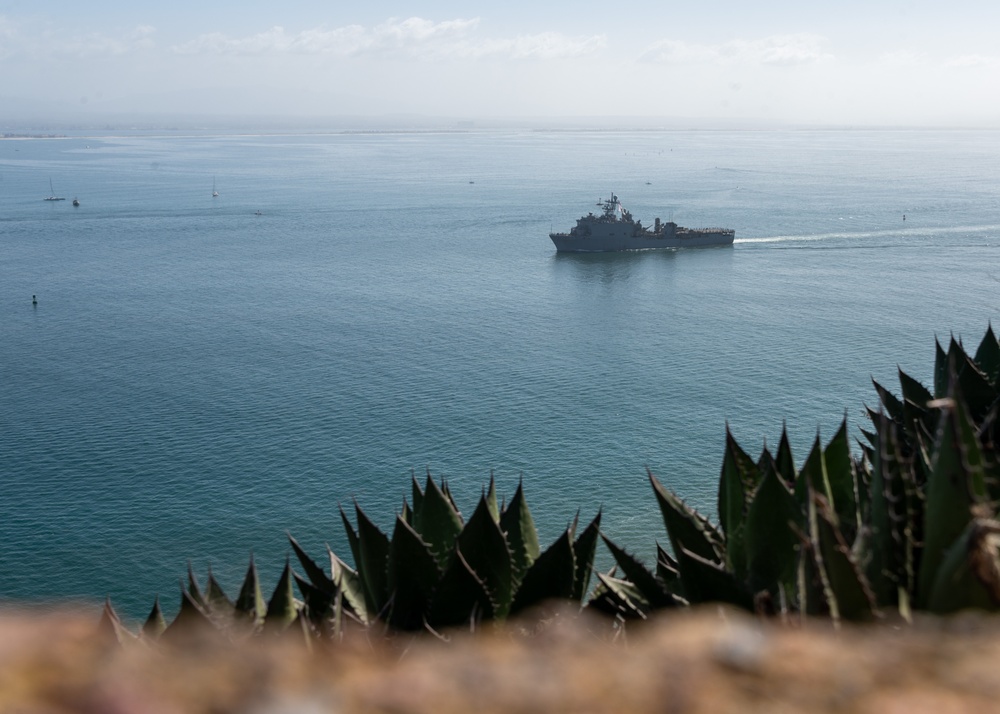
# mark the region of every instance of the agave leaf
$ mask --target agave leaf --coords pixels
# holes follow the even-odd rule
[[[973,518],[973,507],[986,499],[986,490],[981,466],[982,458],[960,393],[942,407],[933,452],[933,461],[927,484],[924,529],[924,546],[918,590],[918,607],[927,605],[946,551],[959,537]]]
[[[411,473],[411,477],[412,485],[411,489],[412,493],[413,507],[414,519],[418,513],[422,513],[423,505],[423,500],[424,494],[420,487],[415,475]]]
[[[366,515],[359,506],[355,504],[358,529],[358,547],[360,559],[357,563],[357,569],[365,588],[367,597],[371,603],[373,612],[382,612],[388,600],[387,563],[389,548],[389,539]]]
[[[188,592],[194,600],[206,613],[209,609],[207,601],[196,579],[191,562],[189,560],[188,565]]]
[[[600,534],[601,510],[573,543],[573,548],[575,563],[574,585],[571,597],[574,601],[582,602],[588,590],[594,563],[598,538]]]
[[[657,543],[657,570],[656,575],[668,590],[676,595],[681,587],[679,565],[673,557]]]
[[[707,560],[721,564],[725,559],[725,548],[723,536],[702,516],[682,501],[671,491],[667,489],[647,470],[648,477],[654,490],[672,547],[676,554],[681,546]]]
[[[485,585],[476,575],[465,559],[460,548],[456,548],[451,563],[445,571],[435,592],[429,609],[428,624],[434,628],[461,625],[492,619],[494,611],[493,605]]]
[[[814,443],[804,463],[795,486],[795,493],[796,501],[800,504],[800,508],[804,508],[809,496],[810,490],[824,495],[828,500],[832,501],[832,496],[824,454],[818,429]]]
[[[215,578],[209,566],[205,599],[208,606],[207,611],[213,618],[219,620],[224,623],[228,623],[236,613],[234,605]]]
[[[742,584],[736,580],[732,573],[726,570],[717,562],[706,559],[681,547],[676,553],[684,588],[684,597],[693,604],[713,602],[728,603],[750,611],[754,609],[752,596]]]
[[[903,406],[899,399],[880,384],[876,380],[872,379],[872,381],[885,411],[893,421],[900,423],[904,423],[904,417]]]
[[[858,500],[858,478],[856,465],[851,455],[848,434],[846,413],[842,424],[823,452],[830,498],[842,530],[847,540],[852,543],[860,525],[860,516]]]
[[[505,617],[512,603],[514,588],[512,580],[512,556],[506,540],[497,521],[493,518],[488,497],[484,494],[481,498],[473,514],[458,537],[457,542],[465,560],[485,586],[494,604],[496,617],[500,619]]]
[[[423,496],[421,509],[415,512],[414,529],[429,546],[439,565],[442,569],[448,566],[455,545],[455,541],[463,526],[462,519],[451,498],[443,489],[438,486],[428,474]]]
[[[299,611],[299,616],[307,616],[312,623],[325,632],[329,632],[330,628],[327,623],[334,618],[336,596],[333,592],[319,589],[308,580],[293,573],[295,583],[302,594],[305,606],[304,611]]]
[[[332,578],[338,593],[342,594],[350,610],[360,619],[363,624],[368,624],[378,615],[377,611],[370,610],[366,599],[364,586],[358,573],[350,567],[328,548],[331,565]]]
[[[290,533],[286,533],[294,551],[307,576],[314,587],[329,593],[335,593],[335,586],[332,580],[328,577],[323,569],[309,557]]]
[[[747,506],[747,494],[753,492],[759,479],[754,479],[751,485],[747,476],[748,471],[758,472],[756,465],[752,463],[736,442],[727,424],[726,431],[726,446],[719,483],[718,508],[720,524],[725,535],[726,551],[725,565],[740,575],[746,571],[746,556],[744,542],[744,529]]]
[[[935,399],[940,399],[946,397],[949,387],[949,362],[948,355],[942,347],[939,341],[935,338],[935,357],[934,380],[934,395]]]
[[[874,432],[863,429],[859,429],[871,446],[877,446],[878,437],[876,433]]]
[[[189,592],[185,591],[182,586],[181,591],[181,603],[178,613],[173,620],[162,633],[159,639],[167,642],[188,636],[192,631],[197,630],[209,631],[214,629],[214,625],[206,613]]]
[[[459,509],[448,484],[446,480],[442,479],[441,488],[442,492],[451,504],[452,508],[458,513]],[[429,478],[429,472],[428,475]]]
[[[294,596],[293,585],[293,575],[289,561],[286,559],[286,564],[268,604],[264,620],[265,628],[283,631],[294,621],[297,614],[297,608]]]
[[[497,503],[497,499],[494,476],[492,472],[491,472],[488,490],[485,497],[491,516],[495,522],[499,522],[499,508]]]
[[[790,489],[794,486],[796,479],[796,472],[793,458],[785,424],[783,423],[781,436],[779,441],[779,445],[775,460],[775,466],[778,474]]]
[[[935,424],[936,413],[928,411],[927,404],[933,400],[933,396],[922,384],[899,369],[898,371],[902,392],[902,401],[904,416],[904,424],[911,440],[915,440],[916,433],[921,431],[930,435],[935,429]]]
[[[977,423],[982,421],[998,398],[998,392],[990,383],[987,377],[971,359],[962,351],[960,356],[963,361],[956,363],[958,378],[958,384],[971,418]]]
[[[404,630],[416,630],[422,628],[433,592],[442,574],[427,544],[423,542],[415,530],[400,517],[396,521],[388,556],[388,583],[391,599],[391,607],[388,620],[391,626]]]
[[[121,622],[119,617],[112,606],[109,598],[107,598],[102,609],[102,614],[97,627],[98,637],[102,638],[106,641],[113,641],[119,644],[123,644],[136,639],[135,635],[128,631]]]
[[[677,602],[661,581],[637,559],[605,536],[601,534],[602,539],[628,580],[635,586],[642,595],[649,608],[653,609],[674,606]]]
[[[810,516],[812,537],[818,548],[819,557],[818,564],[825,576],[824,580],[830,591],[830,598],[835,604],[835,613],[847,620],[871,620],[876,612],[875,596],[853,555],[837,523],[837,517],[824,495],[811,491]]]
[[[527,571],[521,584],[515,595],[511,610],[512,614],[554,598],[569,599],[573,597],[576,580],[576,560],[572,542],[572,532],[568,529],[539,556]]]
[[[348,541],[352,556],[353,561],[358,568],[360,568],[361,559],[359,538],[353,526],[346,515],[342,506],[338,506],[342,522]]]
[[[986,332],[979,346],[975,355],[974,360],[988,380],[990,384],[996,386],[1000,375],[1000,343],[992,330],[991,324],[989,324]]]
[[[153,606],[141,629],[141,634],[148,639],[155,641],[159,638],[167,627],[165,619],[163,615],[158,596],[156,596]]]
[[[867,562],[866,575],[876,595],[876,601],[879,606],[897,605],[898,588],[904,584],[908,565],[906,535],[906,488],[904,478],[908,466],[901,461],[898,440],[898,425],[883,414],[878,428],[879,444],[873,455],[869,511],[870,534],[865,543],[867,550],[862,559]]]
[[[401,509],[400,516],[406,523],[412,525],[413,521],[413,515],[411,510],[407,502],[404,497]]]
[[[898,372],[901,385],[902,396],[904,400],[908,400],[921,409],[926,409],[928,403],[934,398],[930,392],[923,384],[908,375],[899,367]]]
[[[539,557],[540,547],[537,532],[529,509],[523,494],[523,484],[519,482],[517,489],[510,502],[500,516],[500,528],[505,533],[512,557],[512,579],[515,584],[519,584],[523,578],[524,574],[534,561]]]
[[[946,614],[969,608],[996,610],[1000,602],[1000,523],[986,519],[972,519],[955,541],[947,550],[941,561],[934,583],[927,601],[927,610],[937,614]]]
[[[799,536],[804,526],[802,510],[775,470],[767,468],[760,485],[748,509],[745,539],[748,562],[747,581],[754,592],[766,589],[776,596],[781,585],[789,592],[793,591],[796,582]]]
[[[266,607],[260,587],[258,573],[255,565],[253,556],[251,555],[249,566],[240,591],[235,604],[235,609],[240,615],[249,620],[251,624],[255,625],[263,621],[266,611]]]
[[[631,619],[645,619],[650,608],[641,590],[631,582],[603,574],[597,573],[599,584],[595,590],[594,594],[587,604],[588,609],[592,609],[609,614]]]

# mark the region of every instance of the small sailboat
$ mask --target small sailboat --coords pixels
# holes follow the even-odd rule
[[[215,177],[213,177],[213,182],[212,197],[218,197],[219,195],[218,191],[216,189],[216,184]]]
[[[65,198],[56,196],[52,183],[51,178],[50,179],[50,195],[43,200],[48,201],[60,201],[65,200]]]

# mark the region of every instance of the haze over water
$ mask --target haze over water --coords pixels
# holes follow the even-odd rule
[[[578,511],[587,519],[603,506],[605,532],[649,560],[666,536],[645,476],[645,468],[712,516],[727,421],[748,453],[777,442],[784,420],[800,463],[818,432],[826,443],[846,415],[856,438],[864,404],[876,405],[871,376],[897,391],[896,366],[929,384],[936,337],[960,336],[975,346],[1000,308],[1000,133],[939,131],[691,132],[509,132],[434,134],[96,137],[0,142],[0,404],[0,599],[111,598],[130,617],[143,617],[158,592],[171,612],[189,558],[201,574],[209,563],[227,590],[235,592],[252,550],[269,588],[288,554],[287,529],[318,559],[325,543],[347,556],[337,506],[357,500],[386,530],[408,491],[411,471],[446,477],[466,514],[493,471],[501,495],[511,496],[520,477],[546,545]],[[612,191],[647,226],[657,217],[691,227],[722,226],[737,230],[732,248],[603,255],[557,255],[546,234],[565,229]],[[50,181],[65,201],[45,203]]]

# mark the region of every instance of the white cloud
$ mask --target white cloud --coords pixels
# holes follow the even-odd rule
[[[920,53],[909,50],[894,50],[883,53],[879,58],[879,63],[893,67],[912,67],[926,63],[926,57],[924,53]]]
[[[67,58],[117,57],[139,50],[152,48],[155,44],[153,38],[156,29],[147,25],[140,25],[116,34],[96,32],[85,33],[34,29],[17,25],[0,16],[0,57],[7,58],[22,55],[35,59],[48,57]]]
[[[973,55],[964,55],[951,58],[945,62],[945,67],[952,69],[974,69],[978,68],[993,69],[1000,69],[1000,57],[996,56],[982,55],[975,54]]]
[[[777,35],[754,40],[737,40],[716,44],[703,44],[672,40],[661,40],[648,47],[639,58],[640,62],[677,65],[710,64],[750,64],[780,66],[811,64],[832,59],[832,55],[823,50],[824,38],[818,35],[802,33],[791,35]]]
[[[478,18],[435,22],[414,16],[404,20],[392,19],[368,29],[359,25],[351,25],[329,30],[318,28],[291,34],[280,26],[248,37],[232,37],[219,33],[205,34],[172,49],[178,54],[223,54],[246,55],[281,54],[327,54],[343,56],[353,56],[373,54],[431,59],[471,59],[493,57],[520,59],[548,59],[580,56],[598,51],[606,45],[605,36],[568,37],[559,33],[551,32],[507,38],[480,38],[477,33],[480,22]]]

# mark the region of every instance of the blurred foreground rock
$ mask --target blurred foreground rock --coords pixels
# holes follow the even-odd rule
[[[199,638],[171,648],[135,642],[123,647],[96,632],[97,615],[0,613],[0,713],[5,714],[54,714],[68,712],[111,714],[239,713],[254,714],[318,714],[322,712],[375,712],[445,714],[452,712],[659,712],[860,712],[899,713],[1000,711],[1000,619],[975,615],[921,621],[909,628],[884,624],[834,631],[826,622],[796,627],[761,621],[729,610],[703,609],[664,616],[610,643],[606,625],[559,615],[547,623],[518,623],[500,632],[483,632],[473,637],[453,635],[449,644],[428,637],[397,639],[391,647],[376,647],[360,637],[333,647],[307,650],[298,637],[260,638],[238,645]]]

